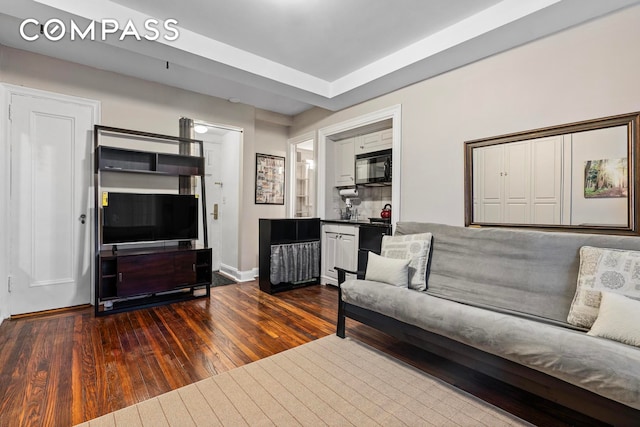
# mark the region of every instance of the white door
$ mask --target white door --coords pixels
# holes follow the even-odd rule
[[[503,184],[504,174],[503,161],[504,149],[500,146],[493,146],[479,150],[478,156],[480,160],[480,169],[479,173],[481,185],[479,190],[480,210],[480,221],[487,222],[502,222],[503,218],[503,197],[504,191]]]
[[[532,208],[531,217],[529,223],[536,224],[561,224],[562,212],[562,176],[563,154],[563,135],[541,138],[532,142],[531,180]]]
[[[89,208],[93,203],[90,189],[92,132],[97,104],[85,103],[12,93],[10,99],[11,116],[10,127],[11,160],[10,233],[10,272],[11,282],[9,302],[11,314],[34,312],[89,303],[92,283],[91,266],[91,217]]]
[[[504,145],[504,174],[503,178],[504,188],[504,207],[503,222],[514,224],[527,224],[531,222],[529,217],[530,207],[530,148],[531,144],[527,142],[521,143],[513,143]]]
[[[222,205],[223,190],[222,169],[221,158],[222,160],[222,143],[205,141],[204,143],[205,161],[205,183],[206,189],[208,242],[209,246],[212,250],[212,270],[216,271],[220,270],[221,260],[221,243],[223,239],[220,216],[223,212]]]

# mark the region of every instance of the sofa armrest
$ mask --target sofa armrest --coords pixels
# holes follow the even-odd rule
[[[343,283],[346,279],[346,274],[356,274],[358,279],[363,279],[365,275],[365,271],[357,271],[349,270],[339,267],[334,267],[338,274],[338,283],[339,285]]]

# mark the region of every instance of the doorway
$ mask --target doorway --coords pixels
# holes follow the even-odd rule
[[[312,217],[316,215],[316,169],[315,142],[312,135],[309,135],[289,141],[289,158],[291,159],[289,169],[290,183],[288,207],[288,216],[294,218],[299,218]]]
[[[345,137],[356,131],[374,128],[381,122],[390,122],[392,131],[392,149],[393,161],[391,195],[391,202],[393,214],[391,222],[394,226],[401,217],[400,209],[401,205],[400,197],[402,160],[402,108],[400,104],[370,113],[339,123],[318,130],[317,145],[318,172],[317,177],[317,213],[322,218],[332,218],[336,214],[333,210],[333,200],[334,194],[332,190],[335,181],[331,175],[331,169],[328,164],[328,159],[332,158],[328,151],[334,148],[333,142],[341,137]]]
[[[220,271],[238,280],[239,252],[240,187],[242,168],[241,169],[242,129],[210,124],[196,120],[194,122],[195,138],[203,141],[205,162],[205,174],[206,200],[208,243],[212,250],[212,270]]]
[[[10,108],[8,127],[8,140],[10,148],[10,194],[6,197],[9,217],[9,314],[14,315],[87,304],[91,301],[92,265],[91,225],[93,221],[91,189],[92,177],[92,134],[99,117],[99,102],[24,88],[5,85]]]

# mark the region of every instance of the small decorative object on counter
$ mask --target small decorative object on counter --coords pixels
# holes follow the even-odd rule
[[[390,219],[391,217],[391,204],[385,204],[380,214],[381,218],[386,219]]]

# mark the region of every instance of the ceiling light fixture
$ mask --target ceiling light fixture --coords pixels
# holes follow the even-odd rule
[[[195,124],[194,129],[195,132],[200,134],[207,133],[208,129],[207,126],[201,125],[196,125]]]

